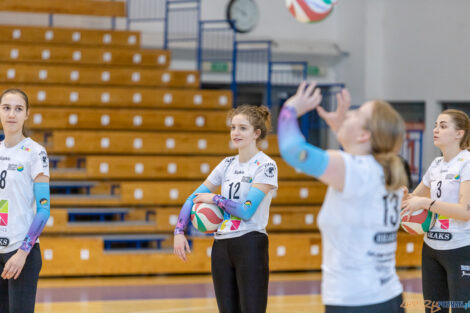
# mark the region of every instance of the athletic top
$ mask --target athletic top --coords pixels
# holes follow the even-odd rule
[[[343,191],[339,192],[335,188],[329,187],[318,217],[318,224],[322,236],[322,298],[325,305],[358,306],[375,304],[387,301],[402,293],[403,289],[395,270],[395,257],[397,246],[397,232],[400,221],[399,214],[403,191],[387,192],[382,167],[372,155],[356,156],[341,151],[345,164],[345,178]]]
[[[36,214],[36,204],[33,189],[34,179],[41,173],[49,177],[49,163],[46,151],[41,145],[29,138],[26,138],[12,148],[6,148],[3,140],[0,144],[0,253],[7,253],[18,249],[21,245],[26,236]]]
[[[463,150],[448,162],[444,161],[443,157],[439,157],[434,160],[426,172],[422,181],[424,185],[430,189],[431,199],[452,203],[459,203],[460,182],[470,180],[470,151]],[[457,220],[440,215],[435,224],[425,236],[424,240],[431,248],[439,250],[445,250],[454,249],[470,245],[470,221]]]
[[[267,193],[254,214],[249,220],[243,220],[237,217],[224,212],[224,220],[218,229],[215,235],[215,239],[224,239],[238,237],[250,232],[255,231],[266,233],[266,228],[269,217],[269,209],[272,197],[278,186],[277,177],[277,166],[275,162],[263,152],[261,150],[248,161],[244,163],[239,163],[239,156],[228,157],[218,164],[208,177],[208,179],[212,184],[217,186],[221,185],[221,195],[226,198],[237,202],[244,203],[249,190],[253,184],[267,184],[276,187]]]

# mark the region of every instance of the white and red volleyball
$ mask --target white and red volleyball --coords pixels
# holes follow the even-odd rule
[[[224,215],[223,210],[214,204],[202,203],[197,203],[192,206],[190,217],[192,224],[197,230],[203,233],[211,233],[216,232],[220,224],[222,223]]]
[[[417,235],[422,234],[429,231],[434,225],[437,219],[437,214],[436,214],[424,209],[415,211],[410,215],[404,215],[401,219],[401,225],[404,230],[411,234]]]
[[[309,23],[318,22],[326,18],[332,11],[337,0],[286,0],[286,5],[292,15],[294,16],[297,21],[304,23]]]

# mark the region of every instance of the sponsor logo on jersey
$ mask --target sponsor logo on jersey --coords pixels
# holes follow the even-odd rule
[[[24,165],[22,164],[8,164],[8,166],[7,170],[10,171],[15,171],[22,172],[24,169]]]
[[[7,226],[8,224],[8,201],[6,200],[0,200],[0,226]]]
[[[30,148],[25,146],[21,146],[21,148],[19,149],[26,151],[26,152],[30,152],[32,150]]]
[[[396,231],[394,232],[380,232],[375,234],[374,237],[374,242],[378,244],[385,244],[392,243],[397,241],[397,233]]]
[[[470,266],[468,265],[461,265],[462,277],[466,276],[470,276]]]
[[[45,168],[49,166],[49,161],[47,155],[48,154],[44,151],[41,151],[39,154],[39,156],[42,162],[43,168]]]
[[[255,160],[254,163],[255,164],[259,166],[260,164],[261,163],[257,160]]]
[[[248,176],[243,176],[241,180],[241,182],[248,183],[252,183],[252,178]]]
[[[449,229],[450,225],[450,221],[448,217],[442,216],[439,215],[438,220],[439,224],[438,222],[440,228],[445,230]]]
[[[0,161],[8,161],[11,159],[9,157],[1,156],[0,157]]]
[[[460,176],[459,174],[455,174],[449,173],[450,174],[446,174],[445,179],[448,180],[460,180]]]
[[[271,178],[275,176],[276,172],[276,168],[274,164],[273,163],[270,163],[266,164],[264,172],[265,176]]]
[[[244,171],[240,170],[236,170],[235,169],[234,174],[238,175],[239,174],[244,174]]]
[[[22,172],[24,170],[24,166],[22,164],[18,164],[17,169],[18,172]]]
[[[429,239],[443,241],[449,241],[452,239],[452,235],[451,233],[437,232],[431,232],[431,231],[427,233],[427,238]]]

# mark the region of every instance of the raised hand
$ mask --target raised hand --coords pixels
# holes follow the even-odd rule
[[[330,128],[336,133],[340,127],[344,120],[346,116],[346,112],[348,111],[351,104],[351,98],[349,93],[346,89],[342,89],[337,95],[337,108],[335,112],[329,112],[320,106],[316,107],[317,111],[321,118],[323,118]]]
[[[302,82],[299,86],[297,91],[295,95],[291,97],[286,101],[285,105],[295,108],[298,117],[299,117],[312,110],[319,106],[322,100],[321,92],[319,88],[315,88],[316,86],[316,82],[313,82],[308,85],[308,88],[306,82]]]

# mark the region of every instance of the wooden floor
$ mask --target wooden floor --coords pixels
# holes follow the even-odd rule
[[[111,278],[40,279],[36,309],[36,313],[48,313],[52,312],[69,313],[171,313],[181,312],[202,313],[218,313],[217,307],[213,292],[210,276],[186,276]],[[271,274],[268,307],[267,313],[323,313],[324,309],[321,300],[319,284],[321,279],[321,273],[297,273],[293,274]],[[412,300],[422,300],[420,271],[400,271],[399,275],[405,288],[405,301]],[[420,313],[425,311],[418,308],[406,309],[406,313]]]

